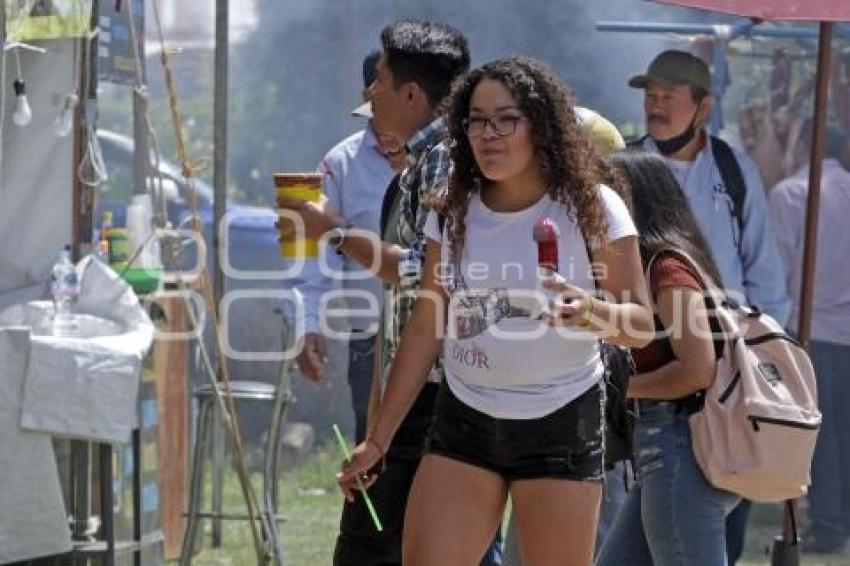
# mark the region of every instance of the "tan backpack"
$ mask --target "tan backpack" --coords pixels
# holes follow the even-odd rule
[[[733,492],[753,501],[774,502],[796,498],[805,494],[810,483],[810,469],[821,419],[817,404],[815,373],[808,354],[773,318],[754,309],[731,304],[719,288],[688,255],[678,250],[665,250],[677,254],[700,275],[704,288],[716,306],[711,313],[716,317],[722,332],[723,349],[713,382],[704,392],[704,408],[690,416],[693,450],[699,466],[710,483],[717,488]],[[662,251],[650,260],[646,273],[648,285],[651,266]]]

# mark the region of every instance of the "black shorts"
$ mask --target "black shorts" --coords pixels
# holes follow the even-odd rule
[[[463,462],[498,473],[508,481],[548,478],[555,478],[579,481],[602,481],[604,474],[603,465],[604,435],[604,392],[601,382],[571,402],[549,414],[537,419],[506,419],[494,418],[467,405],[458,399],[444,381],[437,398],[434,421],[430,432],[426,451]]]

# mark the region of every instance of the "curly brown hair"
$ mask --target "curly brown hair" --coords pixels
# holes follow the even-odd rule
[[[549,196],[555,201],[564,204],[569,214],[579,225],[586,239],[603,242],[607,240],[607,222],[598,188],[600,184],[611,178],[607,165],[596,154],[586,133],[578,122],[574,109],[574,100],[567,87],[542,63],[531,58],[514,57],[490,62],[473,70],[455,84],[446,108],[447,124],[451,139],[453,170],[442,209],[450,227],[450,243],[455,254],[463,248],[466,215],[470,196],[489,184],[479,169],[463,126],[464,120],[468,118],[472,95],[477,85],[484,79],[499,81],[506,86],[531,124],[534,152],[538,157]],[[619,193],[622,187],[614,187]]]

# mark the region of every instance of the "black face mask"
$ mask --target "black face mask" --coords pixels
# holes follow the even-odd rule
[[[698,107],[685,131],[679,135],[666,140],[661,140],[653,139],[661,154],[667,156],[671,155],[677,152],[687,145],[694,137],[696,133],[695,123],[697,114],[700,111]]]

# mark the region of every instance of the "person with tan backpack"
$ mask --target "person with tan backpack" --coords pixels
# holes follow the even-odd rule
[[[657,337],[648,347],[633,352],[637,373],[630,382],[628,396],[636,400],[638,418],[635,433],[636,465],[640,480],[619,514],[608,545],[601,549],[600,564],[620,564],[627,555],[630,563],[664,565],[727,564],[724,520],[741,496],[754,501],[777,502],[804,496],[810,483],[810,468],[820,422],[813,367],[807,353],[774,319],[754,308],[736,305],[721,289],[721,281],[680,189],[660,158],[640,151],[611,157],[612,166],[624,175],[632,188],[642,257],[655,314]],[[645,557],[635,563],[634,552]]]
[[[658,337],[645,348],[632,351],[638,373],[630,379],[629,396],[637,400],[637,418],[634,441],[637,482],[630,491],[598,556],[597,565],[714,566],[727,564],[725,533],[725,518],[741,500],[737,494],[712,487],[694,458],[688,416],[700,407],[702,390],[709,386],[715,374],[717,354],[711,335],[711,323],[705,309],[691,309],[704,297],[699,275],[675,254],[665,253],[656,259],[649,277]],[[661,157],[642,151],[614,153],[608,160],[631,186],[634,204],[633,214],[638,230],[642,258],[645,263],[658,251],[672,248],[683,250],[696,259],[702,269],[718,280],[717,270],[683,193]],[[676,313],[694,312],[689,324],[675,325]]]
[[[709,132],[709,116],[717,102],[712,95],[712,78],[708,63],[691,53],[677,50],[668,50],[659,54],[649,65],[645,72],[632,76],[628,82],[629,86],[643,91],[644,112],[647,134],[635,146],[661,155],[679,183],[721,275],[723,279],[723,288],[743,304],[755,304],[784,325],[792,302],[786,291],[781,259],[775,241],[774,232],[765,201],[765,190],[757,167],[747,155]],[[727,553],[730,564],[735,564],[742,554],[750,502],[745,499],[727,520]]]

